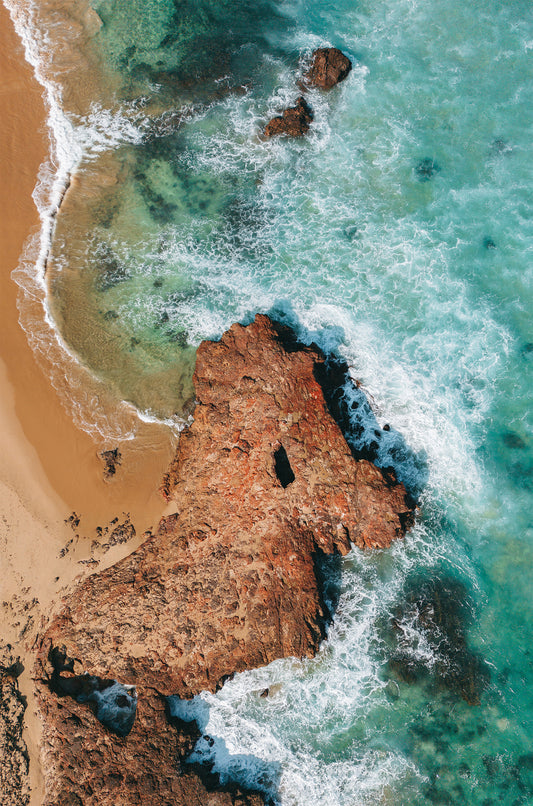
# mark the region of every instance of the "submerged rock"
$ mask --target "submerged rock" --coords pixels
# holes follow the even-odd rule
[[[430,180],[436,173],[440,172],[441,168],[435,160],[431,158],[425,158],[418,161],[415,168],[416,173],[419,180],[424,182]]]
[[[426,679],[434,681],[438,686],[458,695],[470,705],[478,705],[482,694],[490,679],[489,668],[483,659],[468,647],[466,629],[468,617],[468,595],[463,585],[455,579],[436,577],[421,581],[416,579],[406,592],[404,601],[397,606],[391,621],[396,647],[388,665],[395,677],[409,684],[418,683]]]
[[[178,512],[163,519],[156,533],[127,558],[83,581],[67,599],[41,639],[38,662],[40,708],[44,723],[45,773],[49,804],[61,803],[58,793],[68,787],[87,806],[144,803],[156,804],[261,803],[256,794],[249,800],[203,800],[184,793],[185,777],[176,778],[175,759],[181,735],[165,719],[162,697],[169,694],[189,698],[204,690],[215,691],[231,674],[288,656],[312,657],[324,637],[329,613],[321,580],[320,561],[327,554],[347,553],[353,543],[362,548],[384,548],[403,534],[412,514],[404,488],[390,473],[354,456],[328,407],[320,381],[326,358],[318,348],[299,345],[292,332],[259,315],[250,326],[233,325],[219,342],[203,342],[198,349],[194,381],[197,403],[192,424],[181,436],[176,455],[162,487],[166,498],[174,502]],[[137,687],[137,717],[126,740],[105,731],[87,707],[71,698],[58,698],[48,683],[54,673],[49,663],[56,647],[73,661],[67,673],[75,678],[83,673]],[[149,800],[139,800],[141,770],[152,780]],[[191,787],[201,785],[190,772]],[[147,742],[152,735],[157,720],[157,739]]]
[[[285,110],[281,116],[274,117],[266,126],[263,133],[267,137],[278,135],[287,135],[293,137],[297,137],[305,135],[308,131],[313,118],[313,111],[302,95],[297,100],[296,105]]]
[[[312,63],[306,75],[307,84],[324,89],[329,89],[345,79],[348,75],[352,68],[351,60],[336,48],[331,47],[316,49],[312,55]]]

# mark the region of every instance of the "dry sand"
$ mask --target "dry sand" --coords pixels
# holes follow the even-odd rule
[[[143,425],[136,440],[121,445],[122,463],[113,479],[105,480],[97,447],[87,434],[77,429],[37,363],[18,322],[17,287],[11,278],[29,234],[39,226],[37,212],[31,196],[39,167],[48,152],[49,144],[41,86],[36,82],[6,9],[0,1],[0,192],[1,196],[0,239],[0,524],[0,638],[14,645],[26,667],[19,684],[29,698],[26,737],[31,756],[32,804],[43,802],[35,753],[39,727],[32,698],[31,674],[32,648],[39,626],[78,574],[85,574],[110,564],[140,544],[144,531],[158,522],[166,507],[156,489],[173,453],[172,436],[165,426]],[[95,547],[96,527],[107,528],[116,516],[123,522],[125,513],[129,513],[137,535],[127,543],[105,550],[105,535]],[[73,511],[82,519],[77,526],[65,522]]]

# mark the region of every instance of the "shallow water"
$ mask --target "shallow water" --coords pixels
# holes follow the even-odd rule
[[[106,92],[95,96],[91,114],[69,116],[77,172],[56,222],[47,273],[50,309],[69,348],[112,393],[154,416],[186,416],[191,406],[194,349],[202,338],[217,338],[233,322],[267,311],[295,325],[303,339],[342,353],[367,392],[372,410],[359,400],[354,412],[354,439],[368,448],[378,430],[377,462],[396,466],[398,474],[422,498],[419,523],[402,544],[372,555],[356,551],[343,561],[339,605],[329,637],[315,661],[285,661],[240,676],[194,706],[214,745],[197,748],[224,770],[263,786],[280,804],[438,803],[525,804],[533,802],[533,691],[531,566],[533,561],[531,408],[533,357],[531,260],[533,219],[531,142],[533,10],[529,3],[384,0],[380,3],[322,2],[207,3],[182,7],[169,1],[106,2],[93,2],[104,23],[89,45],[90,59],[108,79]],[[329,93],[308,93],[316,117],[308,137],[300,141],[262,140],[260,130],[272,114],[297,97],[302,58],[323,43],[339,46],[355,61],[349,79]],[[430,579],[439,579],[438,598],[415,603],[412,591],[426,591]],[[427,612],[448,614],[428,628]]]

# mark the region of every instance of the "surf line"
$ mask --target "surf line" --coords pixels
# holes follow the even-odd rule
[[[57,202],[47,216],[49,224],[46,235],[46,247],[41,255],[42,271],[43,280],[46,276],[51,254],[52,246],[55,233],[57,217],[60,211],[66,196],[72,184],[72,173],[69,171],[66,176],[62,188],[59,189],[59,197]]]

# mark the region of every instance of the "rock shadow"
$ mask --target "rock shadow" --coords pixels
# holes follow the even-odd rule
[[[185,752],[180,756],[181,772],[194,771],[198,776],[208,791],[239,792],[245,798],[260,794],[266,806],[276,806],[279,802],[279,787],[281,776],[281,764],[264,761],[251,754],[231,754],[222,738],[210,736],[207,732],[211,706],[199,695],[190,700],[185,700],[176,696],[167,698],[167,717],[182,737],[188,737],[184,747]],[[242,800],[243,806],[247,804],[248,800]]]
[[[48,658],[53,669],[48,685],[51,691],[59,697],[70,696],[78,703],[88,705],[95,716],[107,729],[121,737],[125,737],[130,733],[135,720],[137,705],[137,696],[134,686],[126,686],[113,679],[105,679],[89,674],[74,674],[74,660],[68,657],[64,647],[51,647]]]
[[[281,301],[271,308],[268,313],[285,349],[291,353],[306,345],[315,345],[325,356],[325,362],[316,366],[315,377],[321,386],[329,411],[339,426],[356,460],[367,459],[385,471],[390,470],[396,479],[404,484],[410,499],[409,504],[414,507],[428,481],[429,470],[425,451],[415,452],[406,442],[401,433],[388,424],[380,426],[370,403],[362,388],[351,376],[349,365],[340,352],[340,346],[345,340],[342,328],[334,328],[310,331],[303,327],[289,302]]]

